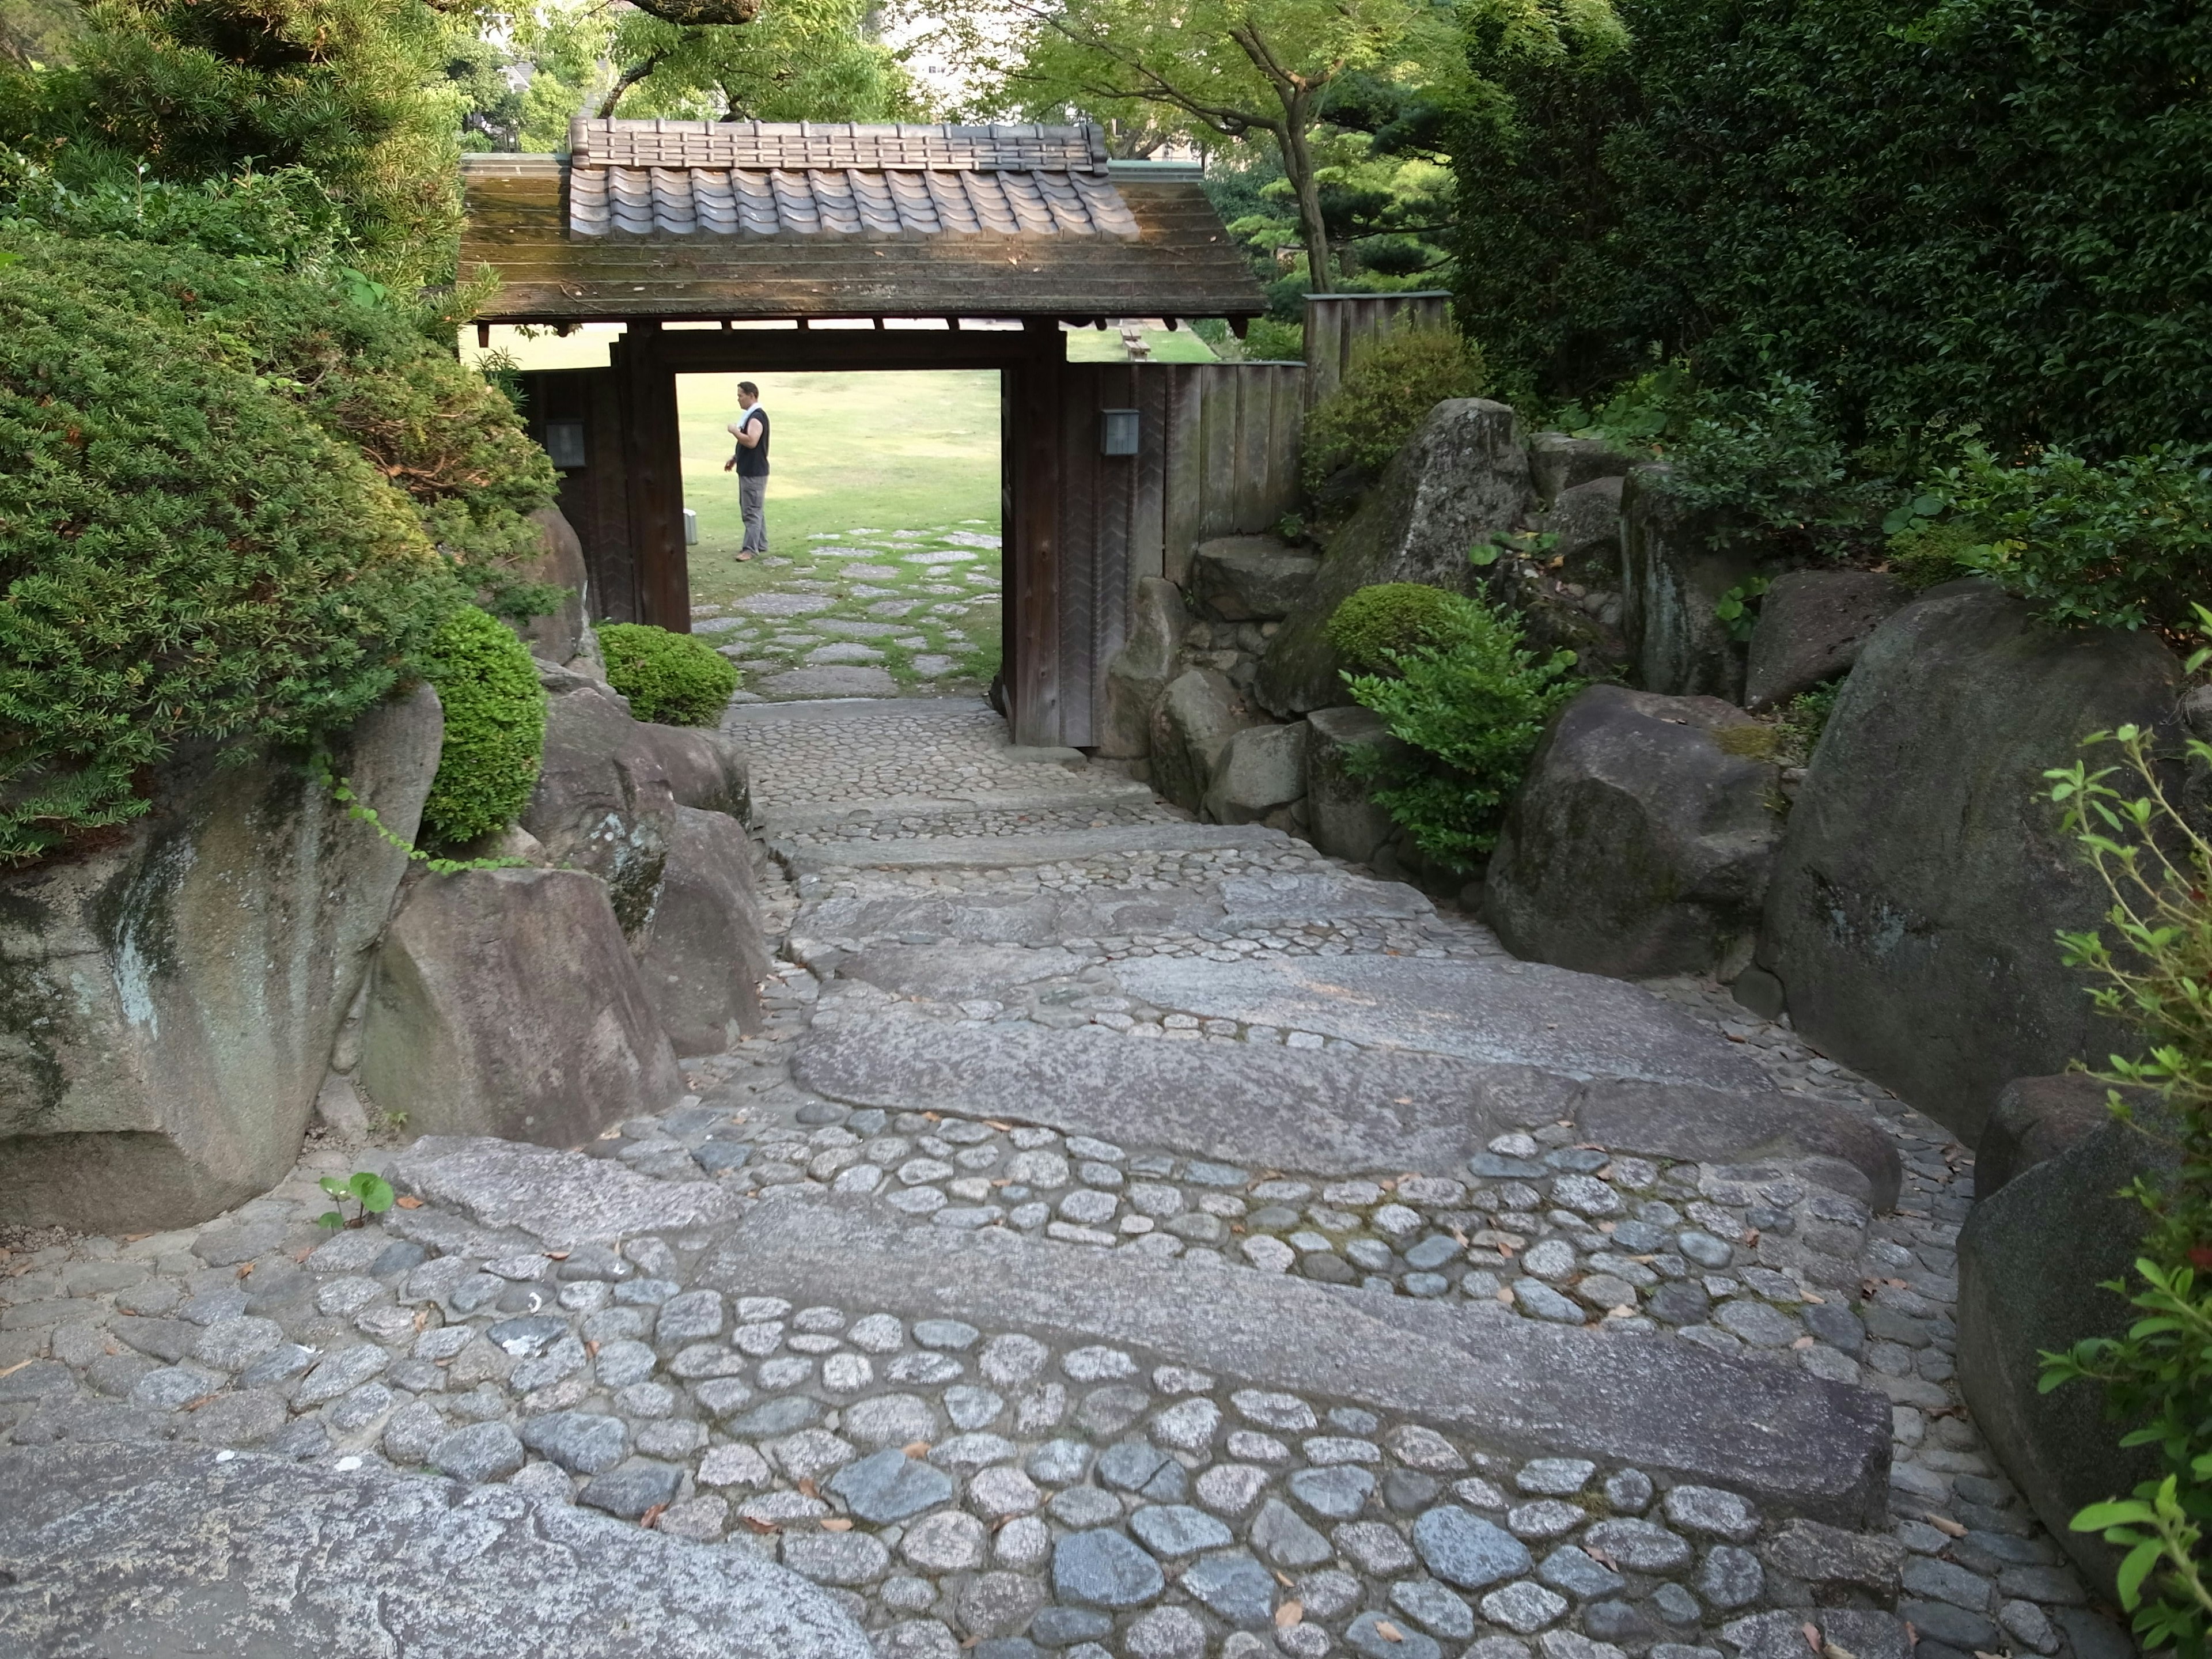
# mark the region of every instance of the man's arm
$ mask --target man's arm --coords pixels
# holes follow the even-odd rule
[[[735,438],[739,445],[748,449],[757,447],[760,441],[760,432],[748,416],[738,422],[732,422],[726,428]]]

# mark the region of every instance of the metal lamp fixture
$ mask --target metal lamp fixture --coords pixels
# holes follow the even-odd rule
[[[1132,409],[1109,409],[1101,410],[1101,453],[1107,456],[1135,456],[1139,452],[1140,422],[1140,411]]]

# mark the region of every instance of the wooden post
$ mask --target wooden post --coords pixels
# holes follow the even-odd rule
[[[675,632],[690,632],[687,557],[682,531],[683,483],[675,375],[660,354],[661,327],[658,319],[632,320],[614,350],[623,405],[624,463],[641,621]]]
[[[1005,668],[1013,740],[1021,744],[1054,746],[1062,743],[1059,700],[1060,579],[1059,540],[1060,416],[1066,344],[1055,320],[1029,318],[1024,324],[1030,350],[1010,380],[1015,460],[1014,516],[1006,527],[1008,650]]]

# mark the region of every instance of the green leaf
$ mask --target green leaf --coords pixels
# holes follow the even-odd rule
[[[2071,1531],[2099,1531],[2111,1527],[2132,1523],[2152,1524],[2155,1520],[2154,1511],[2148,1504],[2133,1500],[2112,1500],[2087,1506],[2074,1516],[2069,1524]]]
[[[2136,1545],[2124,1559],[2117,1575],[2117,1586],[2123,1607],[2131,1611],[2141,1603],[2141,1585],[2161,1559],[2164,1552],[2160,1540],[2152,1539]]]
[[[1501,549],[1496,543],[1486,541],[1474,543],[1469,549],[1468,556],[1471,563],[1478,567],[1487,567],[1495,563],[1500,556]]]
[[[336,1198],[344,1198],[351,1195],[350,1183],[343,1178],[333,1176],[325,1176],[318,1182],[323,1191]]]
[[[349,1184],[352,1193],[367,1213],[381,1213],[392,1208],[395,1200],[394,1190],[386,1180],[373,1172],[356,1172]]]
[[[322,1227],[334,1230],[343,1227],[343,1222],[342,1216],[336,1210],[325,1212],[318,1218],[316,1224]]]

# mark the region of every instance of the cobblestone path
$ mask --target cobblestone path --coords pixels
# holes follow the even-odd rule
[[[763,1035],[685,1066],[693,1094],[578,1152],[450,1141],[380,1155],[410,1204],[361,1231],[319,1235],[314,1177],[380,1155],[324,1148],[285,1187],[193,1233],[58,1242],[0,1263],[0,1420],[17,1443],[166,1435],[344,1468],[427,1468],[775,1559],[826,1587],[889,1656],[1535,1659],[1890,1659],[2130,1653],[1990,1460],[1952,1382],[1954,1239],[1971,1199],[1972,1159],[1930,1121],[1698,981],[1630,986],[1515,961],[1483,927],[1270,830],[1198,825],[1103,769],[1016,750],[980,703],[950,700],[741,707],[783,951]]]

